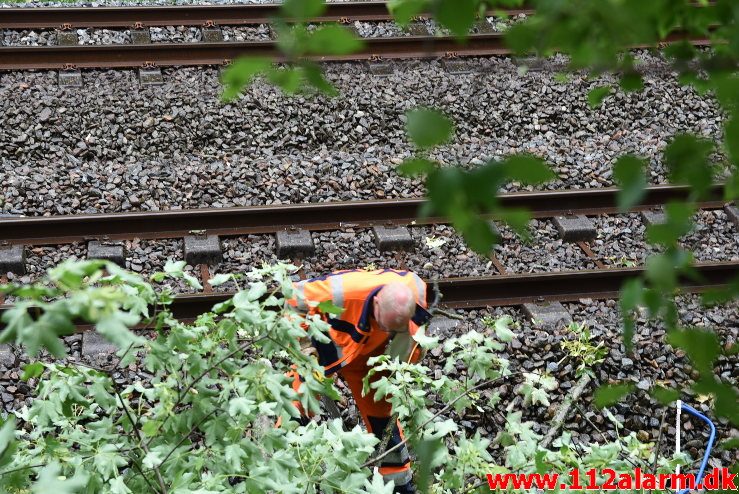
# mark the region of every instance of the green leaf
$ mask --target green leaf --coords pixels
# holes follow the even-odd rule
[[[595,108],[599,106],[605,97],[609,95],[611,90],[610,86],[601,86],[593,89],[589,91],[588,96],[588,103],[591,108]]]
[[[530,233],[528,228],[530,217],[528,211],[521,209],[520,210],[508,208],[509,209],[502,210],[497,213],[497,217],[502,221],[503,221],[509,226],[520,236],[525,240],[530,239]]]
[[[15,434],[15,419],[13,416],[9,416],[7,420],[0,429],[0,467],[1,467],[11,462],[14,453],[16,449]]]
[[[618,158],[614,166],[613,175],[615,180],[620,187],[617,200],[620,211],[624,212],[628,211],[633,207],[639,204],[646,192],[647,183],[645,171],[646,169],[646,161],[631,155],[625,155]]]
[[[677,284],[677,275],[675,267],[668,256],[660,254],[651,256],[647,259],[646,266],[646,278],[658,289],[665,293],[669,293]]]
[[[142,462],[143,466],[149,469],[153,469],[159,466],[162,462],[164,458],[162,456],[158,451],[149,451],[144,458]]]
[[[436,7],[435,16],[436,20],[451,31],[454,34],[459,37],[467,35],[474,24],[477,12],[475,0],[439,0]]]
[[[547,164],[541,159],[531,155],[523,154],[519,154],[507,158],[503,163],[507,177],[511,180],[519,181],[528,184],[541,184],[556,178],[555,174]]]
[[[350,30],[337,24],[322,27],[312,32],[307,41],[307,52],[320,55],[348,55],[359,51],[364,47],[364,42],[360,39]]]
[[[736,167],[739,167],[739,116],[735,115],[727,120],[724,125],[724,142],[730,158],[735,165],[735,172],[738,173]]]
[[[61,468],[59,464],[55,462],[46,466],[40,471],[38,479],[33,485],[31,490],[35,494],[75,494],[81,491],[87,484],[87,475],[81,470],[71,479],[67,479],[61,475]]]
[[[472,250],[481,255],[485,255],[489,254],[494,245],[498,240],[493,230],[489,221],[479,216],[475,216],[466,221],[465,225],[454,224],[455,228],[461,229],[465,242]]]
[[[690,232],[693,225],[692,220],[692,216],[695,210],[692,204],[683,202],[671,202],[665,208],[665,223],[648,225],[646,233],[648,241],[653,244],[661,244],[667,246],[676,246],[678,239]]]
[[[312,62],[306,61],[302,62],[302,66],[306,80],[315,88],[327,96],[332,97],[338,95],[338,90],[324,77],[323,72],[320,66]]]
[[[272,65],[272,61],[267,58],[249,57],[251,58],[242,58],[233,63],[223,74],[222,81],[224,86],[224,90],[222,96],[222,100],[229,101],[235,98],[245,86],[249,85],[256,76],[269,70]]]
[[[233,418],[240,415],[249,416],[256,408],[255,403],[251,400],[247,398],[243,397],[237,397],[230,400],[228,407],[228,412]]]
[[[114,344],[120,349],[126,349],[131,345],[142,344],[145,340],[141,337],[133,333],[129,328],[134,326],[139,322],[139,318],[123,312],[119,312],[109,315],[97,322],[96,327],[96,331],[102,335],[109,341]]]
[[[302,69],[298,68],[289,68],[271,68],[266,74],[269,81],[282,89],[286,94],[295,94],[301,88],[302,74]]]
[[[524,55],[535,51],[537,42],[540,38],[540,34],[532,23],[514,23],[505,34],[505,43],[516,55]]]
[[[719,447],[724,450],[727,451],[734,449],[739,449],[739,437],[735,437],[726,440],[721,443],[720,443]]]
[[[452,121],[441,113],[435,110],[427,109],[414,109],[407,114],[407,120],[406,129],[410,138],[418,147],[423,149],[433,147],[444,143],[450,140],[453,130],[453,126]]]
[[[344,311],[344,309],[333,304],[333,300],[327,300],[318,304],[317,309],[321,312],[325,314],[329,314],[337,316],[341,315]]]
[[[678,400],[680,396],[679,392],[677,390],[665,388],[661,386],[655,386],[651,391],[651,396],[655,398],[659,402],[664,405],[668,405]]]
[[[675,183],[687,185],[700,197],[704,196],[713,182],[714,168],[708,157],[715,147],[711,141],[688,134],[678,134],[666,148],[664,154],[664,161],[670,171],[670,180]]]
[[[285,0],[282,4],[281,8],[284,17],[290,20],[301,22],[317,18],[326,10],[325,0]]]
[[[701,394],[711,394],[714,398],[713,408],[717,416],[726,418],[735,426],[739,426],[739,392],[736,386],[731,384],[719,381],[711,372],[702,376],[700,380],[693,385],[693,390]]]
[[[216,275],[208,281],[208,284],[214,287],[219,286],[227,282],[233,278],[232,274],[225,273],[216,274]]]
[[[594,398],[594,403],[596,407],[601,408],[611,406],[633,391],[634,387],[632,384],[619,384],[615,385],[605,385],[600,387],[595,391]]]
[[[389,11],[393,16],[395,22],[401,26],[405,27],[417,16],[426,10],[427,0],[389,0],[387,6]]]
[[[667,339],[668,343],[675,347],[682,349],[692,361],[694,367],[702,374],[711,374],[713,369],[713,363],[720,354],[721,348],[716,334],[706,330],[694,328],[674,331],[667,334]]]
[[[620,292],[620,302],[619,300],[621,311],[624,313],[631,311],[641,302],[642,298],[643,284],[641,278],[635,278],[625,281]]]
[[[21,377],[22,380],[26,382],[32,378],[40,377],[44,370],[44,365],[40,362],[36,362],[25,365],[23,374]]]
[[[427,335],[426,326],[421,326],[412,337],[412,338],[422,349],[426,350],[437,347],[439,344],[439,337],[432,337]]]
[[[404,176],[410,177],[414,177],[431,173],[436,169],[436,165],[434,162],[421,158],[411,158],[406,160],[398,166],[398,173]]]
[[[442,437],[435,438],[422,440],[415,445],[414,450],[417,456],[417,487],[421,493],[425,493],[429,492],[430,483],[433,477],[433,470],[442,463],[447,449],[444,447]]]
[[[623,335],[624,345],[626,349],[627,353],[631,354],[633,350],[633,339],[635,332],[635,322],[633,317],[625,315],[623,322]]]
[[[131,494],[132,492],[125,484],[124,477],[117,477],[110,479],[109,484],[110,494]]]
[[[225,461],[230,465],[231,470],[235,472],[243,469],[242,460],[248,457],[247,453],[237,444],[230,444],[225,447],[224,453],[224,457]]]
[[[642,76],[638,73],[634,72],[630,72],[622,76],[620,80],[620,87],[626,92],[630,92],[641,91],[644,86]]]
[[[548,452],[542,450],[538,450],[535,455],[535,464],[536,472],[540,474],[546,474],[551,468],[548,463],[544,461]]]
[[[141,428],[142,431],[145,436],[152,437],[158,433],[163,421],[155,420],[150,420],[143,424]]]
[[[494,328],[497,338],[503,342],[511,342],[515,335],[508,326],[514,322],[511,316],[504,316],[499,318],[495,321]]]

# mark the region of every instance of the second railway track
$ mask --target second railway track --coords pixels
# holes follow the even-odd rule
[[[273,233],[294,228],[311,231],[319,231],[383,225],[399,225],[444,223],[443,219],[436,216],[417,221],[416,213],[423,200],[366,201],[342,203],[325,203],[239,208],[24,218],[24,217],[0,219],[0,239],[6,243],[32,246],[61,244],[88,240],[147,239],[179,238],[195,233],[221,237]],[[608,267],[599,261],[586,242],[576,242],[584,252],[599,268],[537,273],[509,273],[500,263],[496,263],[497,274],[493,276],[467,277],[451,277],[437,280],[444,296],[444,305],[453,308],[478,308],[490,306],[513,306],[527,303],[616,298],[623,283],[629,279],[643,275],[645,267]],[[541,218],[566,215],[592,215],[618,212],[616,189],[586,189],[549,192],[512,193],[499,196],[504,206],[528,208],[534,218]],[[172,307],[173,313],[178,318],[187,319],[209,310],[213,305],[229,298],[234,293],[214,293],[207,283],[212,273],[207,264],[195,268],[205,288],[202,293],[178,295]],[[694,278],[684,278],[679,281],[686,292],[699,292],[727,285],[739,272],[739,261],[697,263]],[[680,186],[656,186],[648,189],[643,200],[634,210],[649,210],[673,200],[687,198],[688,189]],[[711,196],[698,205],[705,209],[716,209],[724,207],[721,185],[715,185],[711,191]],[[0,314],[9,307],[0,306]]]
[[[0,28],[17,29],[31,28],[36,29],[103,27],[124,28],[178,25],[197,26],[212,24],[223,25],[241,25],[269,23],[280,13],[280,4],[269,4],[200,5],[146,6],[127,7],[63,8],[0,8]],[[389,12],[387,2],[370,2],[327,3],[324,13],[311,19],[312,22],[384,21],[393,19]],[[529,5],[518,8],[500,9],[509,15],[529,14],[534,11]]]
[[[227,236],[272,233],[295,228],[314,231],[333,230],[350,227],[444,223],[443,219],[436,216],[418,220],[417,215],[424,199],[403,199],[345,202],[334,202],[265,206],[164,211],[39,217],[14,217],[0,218],[0,242],[9,244],[46,245],[62,244],[93,239],[154,239],[183,237],[194,231],[210,235]],[[507,193],[499,196],[502,206],[528,209],[533,217],[540,218],[568,215],[592,215],[618,212],[617,199],[618,188],[599,188],[561,191]],[[646,210],[688,197],[689,188],[681,186],[655,186],[648,188],[642,202],[633,210]],[[722,185],[714,185],[709,198],[700,203],[701,208],[716,209],[724,206]]]

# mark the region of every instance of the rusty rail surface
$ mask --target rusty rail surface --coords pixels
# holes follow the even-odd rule
[[[254,56],[271,57],[278,61],[286,61],[275,41],[170,43],[64,46],[16,46],[0,48],[0,70],[54,69],[77,68],[118,68],[148,66],[173,66],[222,65],[242,56]],[[484,56],[509,54],[510,50],[505,46],[503,34],[471,35],[463,45],[453,37],[417,36],[377,38],[365,38],[363,48],[358,52],[347,55],[325,55],[310,57],[314,60],[327,62],[336,61],[414,58],[434,58],[444,56]]]
[[[548,302],[575,302],[583,298],[600,299],[618,298],[620,289],[625,281],[640,276],[645,272],[643,267],[627,268],[609,268],[603,269],[475,277],[450,278],[438,280],[439,288],[443,296],[443,305],[452,308],[477,308],[520,305],[525,303]],[[711,289],[723,287],[739,274],[739,262],[699,263],[695,268],[697,275],[695,279],[684,278],[678,281],[686,293],[698,293]],[[232,297],[232,293],[200,295],[185,295],[176,298],[173,308],[176,318],[192,318],[211,309],[213,305]]]
[[[0,9],[0,28],[19,29],[50,29],[63,27],[68,29],[93,27],[120,28],[179,25],[194,26],[210,24],[225,25],[240,25],[269,23],[279,14],[280,4],[244,4],[240,5],[200,5],[73,8],[10,8]],[[343,22],[392,20],[385,1],[375,2],[328,3],[323,14],[312,19],[313,22],[325,22],[338,21]],[[519,8],[502,8],[499,10],[511,15],[533,13],[533,8],[525,5]],[[427,13],[420,17],[428,17]]]
[[[106,239],[115,240],[136,238],[149,239],[182,237],[192,231],[203,231],[210,235],[229,236],[272,233],[296,228],[314,231],[334,230],[349,227],[367,227],[375,225],[402,225],[444,223],[445,219],[438,217],[418,218],[418,211],[425,199],[399,199],[317,203],[246,207],[80,215],[0,218],[0,243],[35,245],[54,245],[94,239]],[[590,189],[508,193],[498,196],[502,205],[512,208],[524,208],[530,211],[533,217],[540,218],[574,214],[591,215],[618,212],[616,188]],[[648,188],[644,198],[633,210],[648,210],[667,203],[672,200],[685,200],[690,192],[687,187],[662,185]],[[723,185],[717,184],[712,187],[710,196],[699,205],[706,210],[724,207]]]
[[[13,46],[0,48],[0,70],[103,68],[118,68],[168,66],[225,65],[237,58],[245,56],[271,57],[278,62],[288,61],[279,49],[277,41],[268,41],[134,44],[57,46]],[[513,53],[506,45],[503,33],[469,35],[462,43],[452,36],[417,36],[374,38],[363,38],[364,46],[360,51],[346,55],[329,55],[311,56],[312,61],[327,62],[389,59],[416,59],[446,57],[464,57],[506,55]],[[663,40],[664,44],[687,39],[684,34],[676,33]],[[690,39],[694,45],[709,45],[710,41],[706,39]],[[649,48],[645,45],[633,48]]]
[[[443,295],[443,307],[469,309],[477,308],[520,305],[525,303],[562,302],[575,302],[581,299],[604,299],[617,298],[623,283],[644,273],[644,267],[612,268],[591,270],[474,277],[449,278],[438,280],[439,289]],[[696,293],[724,287],[739,274],[739,261],[718,263],[702,263],[695,266],[696,278],[683,278],[679,280],[684,293]],[[232,297],[233,293],[202,293],[177,296],[171,306],[172,313],[178,320],[191,320],[201,314],[212,310],[213,306]],[[9,309],[13,305],[0,305],[0,316]],[[78,331],[90,330],[90,326],[82,325],[78,326]],[[0,331],[5,325],[0,322]]]

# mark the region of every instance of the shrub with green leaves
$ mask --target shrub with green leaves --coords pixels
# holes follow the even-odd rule
[[[593,343],[593,337],[587,322],[571,322],[566,329],[568,333],[574,335],[574,339],[565,339],[561,341],[561,346],[568,356],[577,362],[577,376],[587,373],[593,375],[592,367],[603,362],[608,353],[608,350],[601,341],[596,344]]]
[[[245,275],[249,286],[188,324],[174,319],[169,309],[173,297],[167,289],[159,291],[136,275],[104,261],[67,262],[51,271],[47,283],[30,286],[3,285],[1,290],[20,298],[4,315],[0,341],[20,344],[33,356],[45,347],[61,358],[66,350],[59,337],[73,332],[75,323],[88,323],[119,348],[117,363],[103,369],[75,361],[33,362],[25,368],[24,379],[38,379],[34,401],[0,426],[0,492],[17,493],[253,493],[389,493],[393,490],[370,468],[380,460],[379,440],[359,427],[347,430],[340,420],[321,420],[318,393],[339,399],[332,380],[313,377],[321,370],[315,360],[300,353],[299,339],[307,334],[325,342],[327,325],[318,317],[302,318],[284,302],[294,294],[288,265],[264,266]],[[628,454],[633,436],[605,445],[587,445],[576,452],[567,433],[548,451],[537,445],[540,438],[517,410],[508,414],[505,428],[496,439],[462,431],[454,415],[499,406],[498,384],[525,380],[519,388],[527,403],[548,403],[548,392],[556,387],[548,375],[512,373],[499,353],[512,336],[510,317],[496,321],[494,338],[473,331],[444,341],[442,348],[446,372],[463,367],[464,379],[433,377],[425,365],[402,363],[386,355],[375,358],[373,372],[387,373],[365,390],[391,402],[416,456],[416,476],[423,492],[456,493],[476,488],[487,473],[505,471],[535,472],[543,464],[564,471],[575,465],[594,466],[607,460],[617,466],[647,458],[650,445],[639,445],[640,455]],[[137,359],[152,378],[126,383],[115,382],[113,373]],[[293,364],[305,379],[301,395],[294,392],[286,373]],[[185,276],[180,266],[171,262],[162,274],[152,275],[155,280]],[[299,425],[294,400],[316,415],[305,425]],[[417,341],[428,349],[442,343],[420,332]],[[231,275],[210,279],[214,285],[231,279]],[[503,448],[497,462],[492,453],[494,448]],[[148,336],[130,328],[143,325]],[[29,307],[37,307],[37,317],[30,316]]]

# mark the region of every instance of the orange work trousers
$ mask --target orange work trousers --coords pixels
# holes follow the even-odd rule
[[[367,362],[369,358],[382,354],[384,350],[384,344],[375,350],[366,355],[359,355],[338,372],[351,391],[368,432],[373,433],[381,440],[384,432],[391,418],[392,412],[390,403],[384,400],[374,401],[374,390],[370,390],[366,396],[362,396],[363,380],[371,368]],[[410,488],[412,477],[411,464],[407,447],[404,444],[381,460],[379,467],[379,472],[387,483],[391,481],[398,487],[408,485]],[[391,432],[392,435],[387,445],[387,449],[391,449],[402,441],[404,437],[399,423],[395,423]],[[298,373],[292,373],[294,378],[293,389],[299,390],[301,383]],[[377,373],[370,378],[371,383],[383,377],[383,373]]]

